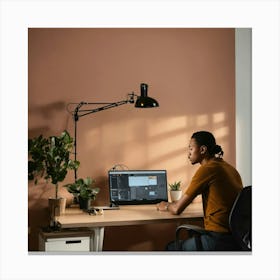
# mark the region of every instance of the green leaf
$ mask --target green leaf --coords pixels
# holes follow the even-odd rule
[[[88,186],[90,186],[91,185],[93,181],[90,177],[86,177],[84,180],[84,183]]]
[[[69,169],[78,169],[79,165],[79,162],[70,160],[70,152],[73,148],[73,139],[65,129],[60,136],[53,136],[46,138],[41,135],[28,140],[28,180],[34,180],[36,184],[39,177],[49,180],[55,185],[64,180],[67,174]]]

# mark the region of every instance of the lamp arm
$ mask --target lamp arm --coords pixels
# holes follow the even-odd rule
[[[108,103],[94,103],[80,102],[76,107],[74,111],[74,120],[78,122],[79,118],[89,114],[95,113],[112,108],[123,105],[129,103],[134,103],[134,97],[136,97],[137,96],[133,93],[129,94],[128,93],[128,98],[125,100],[120,101],[116,102]],[[106,105],[92,109],[87,109],[81,110],[80,108],[84,105],[97,105],[100,104],[106,104]]]
[[[78,118],[91,114],[95,113],[112,108],[122,105],[126,104],[130,101],[127,100],[123,100],[125,101],[113,102],[115,103],[110,103],[104,106],[92,109],[80,110],[79,108],[77,113]]]
[[[117,101],[119,102],[105,103],[92,103],[80,102],[76,107],[73,115],[75,124],[74,125],[74,152],[75,162],[77,159],[77,123],[80,117],[95,113],[112,108],[123,105],[129,103],[134,103],[134,97],[137,96],[133,93],[129,94],[127,100]],[[84,105],[93,105],[96,104],[106,104],[106,105],[92,109],[87,109],[81,110],[80,108]],[[74,170],[75,182],[77,181],[77,169]]]

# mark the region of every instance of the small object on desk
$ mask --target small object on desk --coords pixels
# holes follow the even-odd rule
[[[84,212],[86,212],[90,215],[102,215],[104,214],[103,209],[93,208],[89,208],[91,209],[84,209]]]
[[[95,210],[96,209],[102,210],[100,209],[105,210],[118,210],[121,208],[117,205],[112,205],[108,206],[95,206]]]

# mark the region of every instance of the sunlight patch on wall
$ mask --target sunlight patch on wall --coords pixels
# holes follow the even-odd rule
[[[225,126],[217,129],[214,129],[213,133],[216,139],[223,138],[229,135],[229,128]]]
[[[226,114],[223,112],[219,112],[208,115],[206,114],[192,115],[188,116],[182,115],[169,118],[161,118],[151,121],[145,118],[127,119],[119,121],[101,122],[98,127],[91,127],[84,135],[78,144],[85,146],[88,154],[93,151],[98,153],[99,157],[102,157],[102,164],[107,168],[117,163],[121,163],[127,165],[130,169],[147,168],[163,168],[168,170],[170,176],[176,178],[180,173],[184,173],[181,179],[190,180],[188,172],[190,167],[187,158],[187,148],[190,135],[195,131],[202,130],[211,130],[217,140],[217,144],[221,145],[227,155],[228,144],[227,141],[229,134],[229,129],[225,124]],[[96,163],[100,160],[95,158]]]
[[[149,125],[148,132],[149,137],[152,137],[167,133],[171,133],[174,131],[182,129],[186,130],[185,129],[187,125],[187,117],[185,116],[180,116],[176,117],[172,117],[159,119],[151,125]]]
[[[223,112],[219,112],[221,113],[216,113],[212,115],[212,120],[214,124],[220,123],[224,121],[225,121],[225,113]]]
[[[229,132],[229,128],[225,126],[223,126],[223,127],[215,129],[213,132],[214,135],[216,139],[217,144],[220,145],[225,153],[225,157],[229,156],[228,155],[229,147],[228,140]]]
[[[181,167],[182,165],[182,161],[185,159],[181,156],[183,155],[174,155],[172,156],[166,157],[166,158],[160,161],[160,164],[165,166],[169,168],[167,169],[176,169]]]
[[[196,126],[200,127],[203,126],[207,125],[209,121],[209,116],[205,114],[201,115],[198,115],[196,118]]]
[[[175,152],[174,154],[167,154],[167,155],[153,161],[149,161],[149,168],[154,169],[166,169],[168,174],[169,179],[175,180],[173,175],[174,175],[174,171],[181,170],[182,173],[185,168],[186,170],[186,157],[182,152],[178,153]],[[178,179],[178,177],[175,177],[176,178]]]
[[[171,137],[167,137],[156,142],[157,143],[152,142],[149,146],[149,159],[153,160],[156,158],[160,157],[165,154],[171,154],[173,153],[175,149],[182,148],[184,148],[185,147],[181,145],[184,145],[186,136],[185,133],[177,134],[178,135]]]

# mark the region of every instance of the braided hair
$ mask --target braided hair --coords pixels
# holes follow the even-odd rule
[[[217,145],[216,142],[215,138],[212,133],[211,133],[207,131],[200,131],[193,133],[193,134],[191,138],[195,139],[199,146],[206,146],[209,154],[211,155],[209,156],[213,156],[221,158],[222,157],[224,153],[221,147],[222,146]]]

